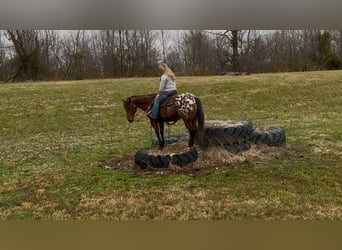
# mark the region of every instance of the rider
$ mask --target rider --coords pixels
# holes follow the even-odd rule
[[[168,96],[173,94],[177,94],[177,91],[175,79],[176,78],[174,74],[167,64],[163,63],[160,63],[159,66],[160,73],[161,75],[159,85],[159,90],[154,100],[154,103],[151,111],[149,113],[148,111],[148,116],[153,119],[156,119],[158,115],[159,109],[160,104],[167,99]]]

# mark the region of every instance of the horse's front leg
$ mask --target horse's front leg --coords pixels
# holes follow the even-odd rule
[[[165,139],[161,136],[160,129],[158,122],[153,119],[152,118],[150,122],[151,124],[154,129],[156,136],[158,140],[159,145],[159,149],[157,150],[161,150],[163,146],[163,141]]]
[[[164,122],[159,122],[160,133],[161,139],[160,141],[159,139],[159,149],[162,150],[165,144],[164,133]]]

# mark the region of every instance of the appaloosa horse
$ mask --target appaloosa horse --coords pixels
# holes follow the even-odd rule
[[[195,137],[196,135],[200,141],[203,137],[204,133],[204,111],[200,99],[192,94],[188,93],[184,93],[169,97],[164,103],[160,105],[159,115],[158,115],[157,119],[153,119],[149,118],[151,124],[155,131],[159,144],[160,151],[164,146],[165,142],[164,137],[164,123],[174,123],[180,119],[183,119],[185,125],[189,132],[190,138],[189,137],[188,147],[193,147]],[[123,101],[123,105],[126,111],[127,119],[130,123],[134,121],[135,114],[138,107],[144,111],[147,112],[156,95],[157,94],[151,94],[149,95],[132,96]]]

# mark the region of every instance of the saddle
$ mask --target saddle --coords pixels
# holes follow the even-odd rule
[[[175,91],[171,91],[168,96],[166,100],[160,104],[159,109],[164,109],[171,106],[175,103],[175,98],[177,95],[178,94],[176,90]],[[153,103],[155,102],[152,102],[148,110],[151,110],[153,106]]]
[[[159,109],[159,113],[161,110],[165,110],[170,107],[174,105],[175,103],[175,99],[177,95],[177,91],[172,91],[168,96],[166,100],[162,103],[161,102]],[[165,122],[169,125],[172,125],[176,123],[177,121],[177,120],[175,121],[167,121]]]
[[[171,94],[169,95],[166,100],[162,103],[161,102],[160,109],[166,108],[173,105],[175,101],[175,98],[177,94],[177,92],[173,94]]]

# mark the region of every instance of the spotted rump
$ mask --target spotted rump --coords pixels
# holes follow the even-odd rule
[[[184,93],[177,95],[175,99],[175,103],[178,109],[179,113],[183,114],[184,115],[188,114],[192,112],[196,112],[196,100],[194,95],[190,93]]]

